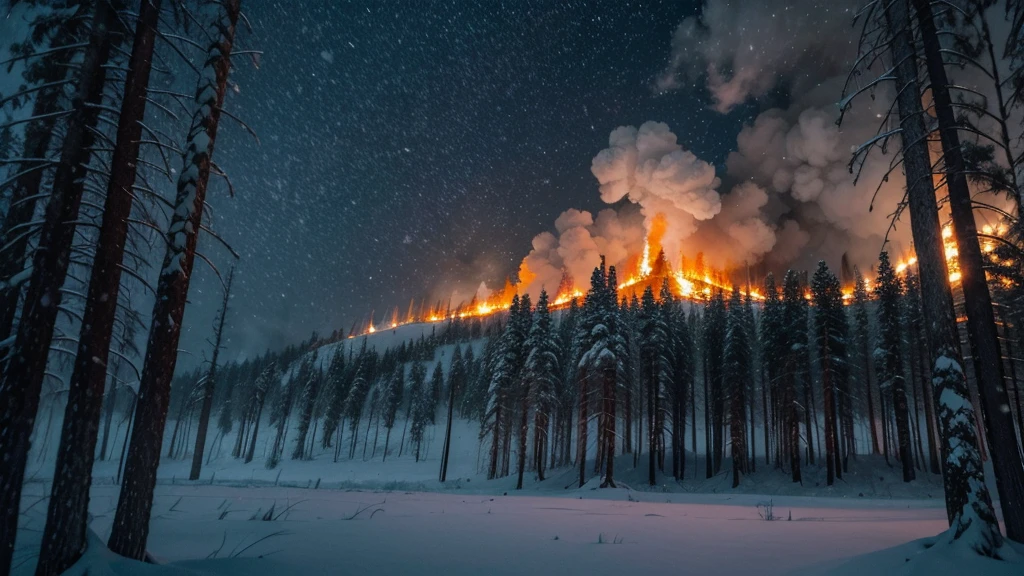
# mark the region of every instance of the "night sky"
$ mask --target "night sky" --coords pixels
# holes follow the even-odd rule
[[[548,229],[565,208],[602,209],[590,164],[616,126],[663,120],[697,156],[720,164],[754,110],[742,107],[725,116],[709,112],[703,87],[657,95],[651,86],[668,61],[673,28],[698,9],[695,2],[348,2],[321,0],[274,2],[246,2],[254,33],[242,35],[243,47],[264,50],[259,70],[241,58],[232,74],[239,90],[229,96],[227,108],[250,123],[260,136],[259,144],[231,122],[224,123],[215,158],[231,175],[237,195],[233,200],[220,191],[209,200],[215,209],[214,226],[242,255],[229,323],[229,360],[339,329],[345,330],[375,308],[378,322],[387,309],[485,280],[493,287],[515,270],[535,234]],[[199,263],[182,346],[201,354],[221,295],[213,275]],[[231,258],[208,240],[199,243],[223,268]]]

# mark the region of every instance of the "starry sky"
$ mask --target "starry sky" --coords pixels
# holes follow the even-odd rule
[[[241,255],[229,322],[228,360],[249,356],[337,329],[346,330],[376,309],[378,321],[387,309],[485,280],[493,287],[515,271],[536,233],[551,229],[555,218],[568,207],[593,210],[603,208],[589,165],[615,127],[652,120],[668,122],[684,146],[708,161],[722,163],[742,124],[757,112],[742,106],[726,116],[710,112],[702,86],[658,95],[651,86],[668,61],[672,32],[682,19],[699,9],[696,1],[440,2],[306,0],[291,2],[262,0],[245,6],[254,30],[241,38],[245,48],[264,50],[258,70],[243,59],[237,63],[227,107],[259,132],[259,144],[231,122],[222,129],[215,158],[231,175],[237,197],[220,192],[210,198],[216,227]],[[210,271],[197,267],[182,347],[202,349],[220,298],[219,285]],[[202,238],[199,244],[225,269],[232,259]]]

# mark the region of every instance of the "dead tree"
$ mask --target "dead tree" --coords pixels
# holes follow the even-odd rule
[[[217,317],[210,366],[203,389],[203,396],[191,469],[189,479],[194,480],[199,479],[203,459],[215,388],[219,353],[222,346],[223,333],[231,292],[234,270],[229,271],[225,285],[221,308]]]

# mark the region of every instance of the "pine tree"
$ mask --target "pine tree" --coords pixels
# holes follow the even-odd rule
[[[67,407],[62,429],[61,442],[37,574],[59,574],[76,562],[85,549],[88,518],[89,488],[107,370],[106,362],[112,338],[120,286],[121,264],[124,254],[135,181],[157,23],[160,10],[160,0],[142,2],[126,79],[99,236],[97,241],[74,369],[70,380]],[[205,443],[215,371],[215,365],[206,379],[208,399],[204,401],[196,442]],[[203,455],[204,444],[196,448],[191,478],[197,478]]]
[[[882,371],[880,375],[883,390],[889,389],[895,414],[898,441],[899,457],[901,462],[904,482],[909,482],[915,478],[913,455],[911,449],[910,430],[902,348],[903,337],[901,325],[902,316],[901,303],[903,294],[902,283],[891,266],[887,252],[883,251],[880,255],[875,291],[879,300],[878,321],[880,332],[880,345],[879,354]]]
[[[254,457],[256,444],[266,398],[272,387],[278,384],[280,377],[276,363],[271,363],[260,375],[255,382],[248,410],[252,417],[252,430],[249,439],[249,444],[245,453],[245,463],[250,463]]]
[[[428,406],[429,410],[429,424],[436,424],[437,412],[444,388],[444,373],[442,365],[439,360],[434,367],[429,384],[429,402]]]
[[[723,356],[727,315],[722,291],[716,291],[707,303],[703,319],[702,351],[704,355],[705,432],[707,457],[706,475],[709,479],[720,470],[724,452],[723,433],[724,429]]]
[[[67,118],[60,154],[53,176],[52,193],[47,204],[37,243],[37,247],[26,270],[28,282],[19,323],[4,363],[0,363],[0,454],[4,454],[5,472],[0,478],[0,569],[5,570],[10,566],[17,526],[22,484],[51,343],[63,294],[61,290],[70,264],[72,246],[87,173],[87,166],[95,142],[105,79],[104,66],[108,60],[117,23],[114,6],[106,2],[98,2],[95,7],[85,54],[78,66],[73,106]],[[85,539],[85,520],[74,519],[74,539],[67,553],[62,552],[59,562],[64,563],[81,553]],[[10,295],[0,303],[10,306],[17,306],[17,290],[9,290]],[[0,310],[3,315],[10,314],[10,320],[2,319],[5,323],[13,321],[14,309]],[[88,498],[87,490],[75,489],[80,498]],[[85,509],[77,502],[72,506],[76,510]],[[5,255],[4,262],[17,255]],[[46,157],[45,148],[39,157]],[[17,273],[21,266],[14,263]],[[8,341],[7,333],[0,335]]]
[[[345,416],[349,421],[351,436],[349,459],[354,458],[356,445],[358,437],[358,429],[365,404],[370,392],[372,384],[374,357],[374,353],[365,351],[365,347],[358,360],[359,366],[345,403]]]
[[[874,13],[875,22],[866,27],[862,42],[866,49],[889,53],[892,64],[884,77],[895,82],[896,110],[898,114],[902,161],[907,183],[907,202],[921,282],[923,310],[926,318],[925,330],[931,352],[931,363],[943,448],[943,475],[950,540],[958,540],[971,533],[964,541],[979,554],[990,556],[997,554],[1002,541],[984,476],[975,429],[975,419],[959,348],[953,304],[940,229],[921,95],[909,0],[895,0]],[[853,159],[853,166],[876,145],[882,146],[880,141],[861,146]],[[856,97],[857,92],[845,95],[843,109]]]
[[[746,426],[745,412],[746,404],[746,393],[752,373],[750,338],[749,329],[746,321],[744,308],[738,286],[734,284],[728,307],[723,362],[723,375],[724,393],[729,396],[731,447],[733,466],[733,489],[739,485],[741,475],[747,473]]]
[[[1001,496],[1000,501],[1007,537],[1024,542],[1024,464],[1011,412],[1007,408],[1010,404],[1005,384],[1005,375],[992,300],[986,277],[985,265],[974,214],[974,203],[969,185],[959,130],[962,124],[959,103],[954,101],[947,73],[940,33],[930,0],[912,0],[926,67],[942,151],[942,170],[944,174],[954,235],[956,239],[967,325],[978,384],[978,393],[991,454],[997,489]],[[968,131],[969,138],[976,137]]]
[[[556,400],[556,391],[560,374],[559,355],[559,346],[554,332],[552,319],[548,307],[548,294],[542,289],[535,309],[533,322],[526,346],[528,353],[524,370],[524,379],[527,383],[529,397],[528,402],[534,409],[534,439],[532,460],[540,481],[545,480],[544,471],[549,439],[549,425]]]
[[[788,441],[788,449],[793,482],[802,483],[800,428],[801,420],[806,418],[806,439],[808,447],[808,454],[813,454],[812,442],[812,431],[809,418],[809,402],[801,403],[797,392],[801,389],[805,391],[805,399],[810,386],[808,337],[807,326],[808,308],[796,271],[788,270],[784,278],[783,287],[782,314],[783,345],[784,357],[782,365],[782,410],[785,418],[784,433]]]
[[[847,333],[847,324],[842,302],[842,295],[838,279],[830,271],[824,261],[820,261],[812,280],[811,291],[814,304],[814,341],[822,378],[827,485],[832,486],[836,477],[841,477],[841,467],[837,412],[838,392],[842,383],[847,377],[846,343]]]
[[[338,432],[345,404],[351,383],[346,368],[344,350],[337,350],[333,356],[327,370],[326,383],[328,396],[321,444],[324,449],[332,446],[332,437]]]
[[[766,409],[770,405],[774,422],[778,423],[783,409],[782,399],[781,376],[786,351],[784,347],[785,335],[783,329],[783,309],[774,275],[769,272],[764,281],[764,301],[758,335],[762,357],[763,388],[771,401],[765,400]],[[785,442],[776,442],[775,467],[781,467],[782,454],[788,452]],[[766,463],[771,453],[768,441],[769,431],[772,427],[766,413],[765,421],[766,439]],[[780,429],[776,433],[784,433]]]
[[[443,446],[441,467],[439,476],[440,482],[445,482],[447,477],[447,471],[450,454],[452,424],[454,416],[454,406],[457,398],[463,394],[468,376],[466,363],[464,362],[460,346],[456,345],[449,370],[448,381],[447,385],[449,392],[446,428]],[[471,359],[472,348],[467,348]]]
[[[297,435],[291,457],[294,460],[306,459],[306,440],[314,414],[316,401],[319,396],[322,379],[322,372],[313,366],[317,356],[315,351],[303,363],[298,376],[301,390],[298,394],[298,422]]]
[[[685,449],[685,438],[687,401],[693,401],[688,394],[693,385],[694,375],[694,345],[690,328],[683,307],[675,304],[665,283],[662,292],[662,301],[668,324],[673,349],[670,354],[672,364],[669,369],[671,380],[666,388],[671,405],[672,423],[672,445],[673,477],[680,481],[684,478],[686,458]]]
[[[299,373],[291,376],[285,384],[271,383],[268,391],[276,389],[277,396],[271,412],[270,425],[276,425],[277,430],[274,442],[265,465],[267,469],[273,469],[278,465],[286,444],[288,426],[297,390],[304,380],[301,368]]]
[[[659,399],[664,375],[667,369],[668,331],[661,308],[655,300],[652,289],[648,286],[642,295],[639,314],[640,326],[640,340],[642,375],[643,386],[646,392],[646,400],[648,435],[648,480],[650,485],[656,485],[657,427],[656,425]]]
[[[492,374],[487,395],[488,403],[481,432],[482,436],[490,434],[491,442],[489,449],[488,479],[499,477],[499,459],[504,439],[511,434],[512,413],[516,408],[516,393],[521,380],[521,372],[524,359],[523,351],[529,325],[524,325],[521,299],[516,295],[513,299],[508,318],[501,340],[496,348]],[[529,308],[524,315],[529,319]],[[508,447],[505,441],[506,452]]]
[[[382,415],[383,423],[387,431],[382,461],[386,460],[390,439],[391,432],[396,422],[398,411],[404,397],[405,382],[404,381],[404,365],[399,362],[389,380],[383,394]]]
[[[873,392],[874,387],[873,376],[871,369],[871,337],[868,312],[867,308],[868,296],[867,282],[857,267],[854,267],[855,285],[853,295],[853,336],[852,341],[853,347],[851,357],[856,360],[857,378],[864,384],[871,441],[871,453],[879,454],[879,443]]]
[[[426,366],[421,363],[415,363],[410,372],[410,386],[408,394],[410,401],[406,417],[411,420],[410,429],[410,441],[415,447],[415,458],[418,463],[420,456],[420,448],[425,427],[429,419],[429,391],[426,386]]]
[[[913,353],[912,362],[916,362],[923,391],[923,401],[925,412],[926,427],[928,442],[928,450],[929,470],[934,474],[940,474],[939,458],[937,450],[937,436],[934,409],[934,399],[932,393],[932,375],[928,363],[928,351],[927,342],[923,331],[924,319],[922,307],[920,287],[916,274],[908,272],[906,276],[905,303],[904,309],[906,317],[905,325],[907,328],[909,345]]]

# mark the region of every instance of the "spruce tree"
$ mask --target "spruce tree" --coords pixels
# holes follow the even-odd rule
[[[838,394],[848,374],[846,353],[847,323],[842,301],[842,295],[838,279],[828,268],[824,261],[820,261],[812,279],[811,290],[814,306],[814,342],[822,379],[826,468],[827,472],[826,483],[831,487],[836,477],[841,477],[841,467],[837,412]]]

